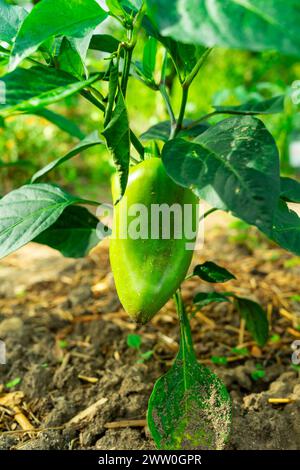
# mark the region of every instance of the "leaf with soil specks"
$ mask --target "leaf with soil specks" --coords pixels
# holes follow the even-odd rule
[[[231,406],[229,394],[220,379],[207,368],[198,363],[193,348],[190,327],[186,314],[181,304],[181,338],[179,352],[171,369],[156,382],[149,401],[148,410],[148,424],[149,428],[158,448],[167,450],[184,449],[222,449],[229,434],[231,418]]]

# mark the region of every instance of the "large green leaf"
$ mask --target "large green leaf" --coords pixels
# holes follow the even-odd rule
[[[104,141],[99,138],[98,131],[95,131],[87,136],[82,140],[71,150],[63,156],[51,162],[47,165],[38,171],[33,175],[31,179],[31,183],[35,183],[39,179],[47,174],[51,171],[65,162],[69,160],[83,151],[87,149],[96,145],[105,145]]]
[[[284,95],[280,95],[267,100],[260,101],[256,100],[251,100],[243,104],[235,106],[214,106],[215,110],[219,113],[230,114],[253,115],[260,114],[272,114],[279,113],[283,112],[284,108]]]
[[[100,223],[98,219],[85,208],[80,206],[68,206],[54,224],[36,238],[33,240],[36,242],[47,245],[61,252],[64,256],[69,257],[78,258],[87,255],[90,250],[99,243],[99,238],[97,235],[97,227]]]
[[[0,0],[0,19],[1,17],[0,26],[0,41],[4,41],[8,43],[12,43],[14,39],[17,34],[19,28],[24,19],[27,14],[26,10],[19,6],[9,4],[4,0]]]
[[[124,194],[127,184],[129,170],[130,152],[130,133],[129,122],[124,98],[120,90],[118,97],[117,103],[113,111],[111,120],[102,132],[106,140],[108,148],[112,154],[119,178],[120,184],[120,197]]]
[[[83,139],[84,135],[80,128],[75,123],[64,116],[52,111],[48,109],[39,109],[34,112],[34,114],[44,118],[58,127],[62,130],[79,139]]]
[[[296,255],[300,255],[300,218],[297,213],[290,209],[284,201],[280,200],[276,211],[274,217],[274,223],[271,231],[266,230],[262,230],[272,239],[282,247],[296,254]]]
[[[46,184],[36,184],[34,185],[26,185],[9,193],[0,200],[0,258],[1,258],[16,250],[35,238],[44,231],[54,224],[66,208],[72,204],[85,203],[86,201],[71,195],[57,186]]]
[[[91,84],[99,77],[96,75],[87,80],[79,81],[76,78],[62,72],[52,69],[48,69],[38,66],[28,69],[24,69],[20,68],[2,77],[2,81],[4,82],[6,91],[6,100],[4,104],[0,104],[0,116],[5,117],[11,115],[25,112],[29,113],[56,102],[77,92]]]
[[[193,347],[189,323],[185,312],[182,311],[180,339],[180,348],[177,356],[170,370],[156,382],[149,401],[148,410],[148,426],[158,448],[169,450],[189,450],[194,449],[219,450],[223,448],[230,430],[231,418],[231,406],[229,394],[220,379],[207,368],[197,362]]]
[[[240,314],[245,321],[247,330],[249,331],[259,346],[264,346],[268,338],[268,333],[269,327],[267,317],[265,312],[259,304],[251,300],[243,298],[236,297],[238,307]]]
[[[44,0],[37,4],[23,22],[18,32],[11,54],[10,68],[12,70],[26,57],[36,51],[41,44],[48,39],[54,36],[68,36],[76,38],[82,38],[106,18],[107,14],[95,0],[65,0]]]
[[[192,189],[195,194],[206,200],[214,207],[232,212],[233,214],[251,224],[261,227],[271,229],[273,221],[273,214],[279,198],[280,187],[278,151],[274,139],[260,120],[249,116],[226,119],[209,128],[192,142],[188,142],[182,139],[175,139],[167,142],[162,151],[162,158],[169,176],[179,184]]]
[[[281,177],[280,182],[281,182],[281,186],[280,197],[285,200],[289,202],[300,203],[300,182],[294,179],[287,177]]]
[[[173,0],[171,8],[169,0],[146,0],[148,8],[148,14],[163,36],[170,36],[180,42],[192,44],[203,44],[210,47],[218,45],[241,49],[260,51],[274,49],[287,54],[300,55],[300,37],[299,33],[300,11],[299,0]]]

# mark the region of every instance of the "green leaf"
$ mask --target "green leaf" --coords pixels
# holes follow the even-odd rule
[[[207,282],[214,283],[222,283],[228,281],[232,279],[236,279],[236,277],[223,267],[219,266],[212,262],[208,261],[200,265],[198,265],[194,268],[193,275],[199,276],[199,277]]]
[[[188,142],[177,138],[166,143],[162,152],[162,158],[167,172],[174,181],[183,186],[188,187],[198,196],[206,200],[214,207],[232,212],[233,214],[249,223],[265,229],[271,229],[273,222],[273,215],[279,196],[280,189],[279,168],[279,155],[274,139],[260,120],[249,116],[226,119],[209,128],[192,142]]]
[[[213,106],[218,113],[231,114],[251,115],[262,114],[262,115],[280,113],[284,111],[284,95],[280,95],[267,100],[260,101],[256,100],[251,100],[241,105],[235,106]]]
[[[6,102],[0,105],[0,115],[5,117],[13,114],[24,113],[29,113],[34,110],[45,107],[69,96],[81,90],[97,80],[98,76],[97,74],[87,80],[79,81],[75,78],[63,72],[51,69],[48,69],[38,66],[27,69],[20,68],[2,77],[6,90]]]
[[[112,53],[116,51],[117,51],[120,41],[112,36],[111,35],[103,34],[98,34],[92,36],[89,46],[90,49],[94,50],[98,50],[103,52]]]
[[[193,302],[197,307],[201,308],[214,302],[230,302],[229,298],[228,298],[231,294],[226,293],[212,292],[204,293],[206,292],[200,292],[194,297]]]
[[[97,235],[97,227],[100,223],[98,219],[85,208],[80,206],[68,206],[55,223],[32,241],[42,244],[47,245],[61,252],[66,257],[78,258],[86,256],[92,248],[96,246],[100,241]],[[109,234],[108,229],[106,234]]]
[[[5,384],[5,387],[9,389],[13,388],[18,385],[19,385],[22,380],[20,377],[15,377],[17,378],[13,379]]]
[[[63,156],[51,162],[47,165],[35,173],[32,177],[30,182],[35,183],[39,179],[47,174],[52,170],[80,153],[85,150],[96,145],[104,145],[104,141],[99,138],[98,131],[95,131],[87,136],[82,140],[71,150]]]
[[[108,148],[112,154],[119,178],[120,182],[120,197],[124,194],[127,184],[129,170],[130,152],[130,135],[129,122],[124,98],[120,90],[118,97],[116,106],[112,114],[112,118],[102,133],[106,140]]]
[[[85,203],[86,201],[71,195],[57,186],[46,184],[36,184],[34,185],[25,185],[5,195],[0,201],[0,258],[1,258],[16,250],[35,238],[41,233],[54,224],[66,208],[72,204]]]
[[[300,203],[300,182],[294,179],[287,177],[281,177],[280,181],[281,183],[280,197],[286,201],[289,202]]]
[[[40,109],[36,110],[34,114],[39,116],[47,120],[55,125],[62,130],[66,132],[72,136],[80,139],[84,139],[84,134],[76,124],[64,116],[54,112],[48,109]]]
[[[60,70],[64,71],[76,77],[81,81],[83,74],[87,78],[88,72],[85,63],[87,51],[88,51],[89,45],[94,29],[93,27],[87,34],[84,38],[63,37],[61,41],[58,53],[56,55],[55,60],[57,67]]]
[[[139,349],[141,345],[142,341],[141,336],[136,334],[128,334],[127,339],[127,345],[130,347],[135,349]]]
[[[113,110],[115,104],[116,96],[118,90],[119,82],[119,71],[118,64],[114,64],[112,60],[110,63],[109,72],[109,87],[107,101],[107,105],[105,111],[104,128],[107,126],[111,119]]]
[[[169,139],[170,131],[170,121],[163,121],[152,126],[145,132],[141,135],[141,139],[145,141],[150,140],[160,140],[166,143]],[[183,128],[178,135],[183,138],[188,137],[193,138],[199,135],[209,128],[207,124],[201,123],[191,126],[192,121],[186,119],[183,124],[187,128]]]
[[[278,204],[277,209],[274,216],[274,223],[271,231],[265,230],[261,230],[279,245],[284,248],[296,254],[296,255],[300,255],[300,218],[297,213],[290,209],[286,203],[281,200]]]
[[[107,17],[107,13],[103,10],[95,0],[65,0],[44,0],[36,5],[24,20],[19,30],[11,53],[10,68],[12,70],[25,58],[37,50],[40,45],[48,39],[54,36],[62,35],[77,38],[83,38],[90,30],[98,25]]]
[[[122,3],[118,1],[120,0],[106,0],[106,4],[112,14],[116,16],[120,16],[123,17],[125,12],[121,4]]]
[[[153,75],[155,68],[156,60],[157,46],[157,42],[155,38],[151,37],[146,41],[144,48],[143,55],[143,72],[146,78],[151,81],[153,80]]]
[[[231,411],[230,398],[226,389],[220,379],[207,368],[198,363],[193,349],[192,340],[188,320],[184,311],[181,321],[180,348],[177,356],[170,370],[156,382],[148,404],[148,426],[158,448],[166,450],[203,450],[222,449],[230,431]]]
[[[228,361],[226,357],[224,356],[212,356],[211,359],[212,363],[218,365],[227,365]]]
[[[170,37],[165,37],[161,35],[148,16],[145,16],[143,20],[143,26],[147,33],[148,34],[159,41],[168,51],[179,74],[180,81],[183,82],[187,75],[191,72],[198,61],[203,54],[206,50],[206,48],[202,46],[193,44],[186,44],[183,42],[179,42],[175,40]]]
[[[300,38],[299,33],[300,13],[298,0],[270,0],[266,1],[260,0],[216,0],[212,2],[205,0],[173,0],[171,9],[169,0],[146,0],[148,8],[147,12],[162,36],[170,36],[177,41],[190,44],[200,44],[210,47],[217,45],[240,49],[259,51],[274,49],[286,54],[300,55]]]
[[[27,12],[23,7],[8,4],[5,0],[0,0],[0,16],[1,20],[0,25],[0,37],[1,41],[4,41],[11,44],[17,34],[18,30],[20,26],[27,14]]]
[[[259,304],[251,300],[243,298],[237,297],[236,298],[239,312],[241,316],[245,321],[247,329],[250,333],[259,346],[264,346],[268,339],[268,333],[269,327],[267,317],[265,312]]]

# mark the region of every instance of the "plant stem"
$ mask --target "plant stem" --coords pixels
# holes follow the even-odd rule
[[[212,208],[210,209],[204,213],[204,214],[201,218],[200,216],[199,222],[201,221],[214,212],[218,210],[218,208]]]
[[[177,125],[175,115],[170,101],[169,96],[167,92],[166,87],[164,83],[161,83],[159,86],[159,90],[163,98],[170,118],[171,124],[170,139],[171,137],[174,133]]]
[[[139,154],[142,160],[144,160],[144,154],[145,150],[142,144],[138,138],[131,129],[130,131],[130,135],[131,141],[132,144]]]
[[[105,106],[94,97],[89,91],[85,90],[81,90],[80,93],[81,95],[93,104],[99,109],[104,112],[105,112]]]
[[[174,299],[177,313],[179,318],[180,323],[181,341],[181,346],[184,354],[186,345],[192,353],[193,347],[190,323],[184,306],[180,289],[178,289],[174,295]]]
[[[124,67],[121,82],[121,88],[124,98],[126,97],[126,94],[129,76],[133,49],[133,47],[131,46],[125,49]]]
[[[182,88],[182,96],[180,110],[176,125],[174,130],[172,134],[171,133],[171,138],[174,138],[182,128],[183,121],[185,112],[186,104],[187,104],[188,94],[189,88],[183,85]]]
[[[189,87],[194,79],[198,73],[200,69],[206,60],[209,54],[211,53],[212,49],[213,48],[207,48],[195,65],[194,67],[183,83],[183,86]]]
[[[200,123],[218,114],[221,114],[216,111],[214,111],[212,112],[207,114],[202,116],[202,117],[192,122],[192,123],[185,126],[184,125],[184,129],[191,129],[196,126]]]

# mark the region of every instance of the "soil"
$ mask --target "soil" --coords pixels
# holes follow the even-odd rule
[[[77,260],[65,259],[53,250],[32,243],[2,261],[0,267],[0,339],[5,342],[7,355],[6,364],[0,366],[0,449],[155,449],[145,422],[148,399],[156,379],[169,369],[178,348],[178,324],[172,300],[146,326],[139,326],[130,321],[119,303],[109,266],[107,242],[103,242],[88,258]],[[264,348],[258,347],[243,326],[234,305],[223,303],[210,305],[197,312],[191,321],[194,342],[198,360],[210,366],[225,383],[232,397],[233,407],[232,431],[227,449],[300,449],[300,371],[291,361],[291,342],[300,338],[299,259],[268,243],[254,229],[232,228],[209,228],[204,249],[196,254],[194,263],[211,260],[225,267],[235,274],[238,279],[222,285],[211,285],[194,278],[186,282],[183,289],[184,300],[189,305],[197,292],[215,290],[233,291],[240,295],[260,302],[267,312],[270,323],[270,340]],[[127,346],[127,336],[132,333],[140,335],[143,341],[140,350]],[[248,349],[242,353],[232,348],[237,346]],[[281,399],[279,404],[270,403],[269,398]],[[141,359],[141,353],[152,351],[147,358]]]

